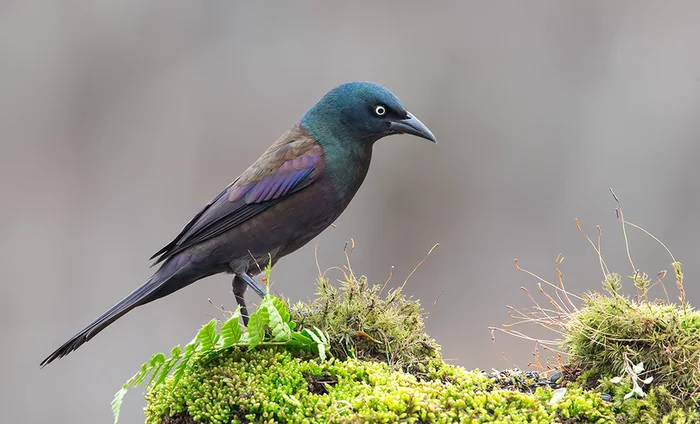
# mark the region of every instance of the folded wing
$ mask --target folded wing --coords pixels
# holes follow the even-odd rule
[[[323,165],[323,152],[320,146],[298,125],[277,140],[254,164],[203,208],[183,229],[173,241],[154,254],[151,259],[158,257],[156,264],[192,246],[222,234],[239,225],[295,193],[313,184]]]

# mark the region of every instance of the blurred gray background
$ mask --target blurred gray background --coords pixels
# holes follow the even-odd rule
[[[567,256],[561,267],[569,287],[578,292],[600,288],[601,275],[595,254],[573,224],[577,216],[591,236],[602,225],[604,253],[613,270],[628,276],[631,272],[608,187],[615,188],[630,219],[660,236],[684,263],[690,300],[700,304],[697,281],[700,135],[700,5],[696,2],[579,1],[481,2],[355,2],[351,5],[312,3],[243,5],[235,2],[27,2],[10,0],[0,3],[0,327],[2,334],[0,405],[4,422],[109,422],[111,396],[151,353],[189,342],[194,332],[216,312],[206,299],[233,307],[229,276],[214,276],[124,317],[78,351],[40,371],[37,364],[51,351],[150,276],[148,257],[177,234],[182,225],[333,86],[351,80],[371,80],[389,87],[437,135],[439,146],[403,135],[377,143],[372,167],[364,186],[336,225],[273,269],[274,289],[295,301],[312,296],[316,272],[314,245],[323,269],[344,263],[343,245],[354,237],[353,269],[380,284],[395,267],[391,286],[398,286],[436,241],[441,245],[406,284],[406,292],[420,299],[428,309],[427,330],[442,344],[444,357],[471,370],[525,366],[532,360],[533,344],[499,334],[493,344],[488,327],[509,322],[506,305],[522,307],[530,304],[519,286],[535,289],[535,280],[515,270],[512,260],[552,280],[557,253]],[[630,235],[635,263],[652,276],[671,262],[659,246],[633,230]],[[143,401],[135,390],[124,400],[123,423],[141,422]]]

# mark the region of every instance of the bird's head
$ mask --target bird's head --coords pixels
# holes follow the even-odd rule
[[[391,92],[379,84],[368,82],[350,82],[341,85],[331,90],[301,118],[301,124],[322,146],[326,140],[330,142],[357,142],[370,145],[381,138],[395,134],[410,134],[436,142],[436,138],[426,126],[408,111],[400,100]]]

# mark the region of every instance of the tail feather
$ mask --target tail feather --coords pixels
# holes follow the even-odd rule
[[[39,366],[43,367],[55,360],[63,357],[77,349],[119,318],[127,313],[136,307],[144,304],[161,297],[159,289],[164,289],[169,292],[175,291],[165,286],[178,271],[164,273],[168,265],[167,263],[147,281],[124,298],[77,334],[75,335],[41,362]],[[193,281],[190,281],[184,284],[176,284],[178,289],[188,284]]]

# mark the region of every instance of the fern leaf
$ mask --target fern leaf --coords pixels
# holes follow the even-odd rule
[[[240,319],[240,305],[234,312],[232,316],[223,324],[220,331],[223,341],[223,343],[220,347],[224,349],[229,348],[240,341],[242,333],[239,321]]]
[[[318,336],[314,331],[307,328],[306,328],[302,330],[302,333],[312,339],[316,344],[322,343],[320,338]]]
[[[117,424],[123,399],[126,393],[127,393],[127,389],[126,385],[119,390],[119,391],[115,393],[114,397],[111,403],[111,406],[114,418],[114,424]]]
[[[266,327],[269,323],[269,318],[268,309],[264,304],[265,300],[264,298],[260,305],[250,317],[248,322],[247,333],[249,337],[248,344],[250,349],[253,349],[263,341]]]
[[[291,331],[287,323],[279,312],[279,310],[275,307],[275,303],[272,299],[265,305],[267,309],[269,317],[269,323],[272,333],[273,341],[286,341],[290,339],[291,335]]]
[[[143,363],[139,372],[136,373],[125,385],[132,386],[137,386],[141,384],[148,374],[149,370],[149,360],[148,362]]]
[[[285,323],[291,323],[291,317],[289,312],[284,301],[277,297],[272,297],[271,302],[282,318]]]
[[[150,361],[150,368],[149,372],[151,376],[148,383],[145,387],[150,387],[158,375],[159,372],[166,360],[165,354],[159,353],[153,355]]]
[[[217,332],[217,323],[216,319],[213,319],[203,326],[197,334],[196,338],[201,344],[202,350],[207,351],[212,351],[217,343],[219,336]]]
[[[314,326],[314,328],[319,336],[323,344],[328,345],[329,345],[329,338],[327,334],[322,330],[317,327]]]
[[[161,353],[153,354],[149,361],[142,364],[140,371],[131,378],[124,386],[131,386],[135,387],[140,385],[153,371],[156,368],[165,360],[165,356]]]
[[[154,388],[163,383],[176,364],[181,358],[182,350],[178,344],[171,351],[171,357],[165,362],[160,370],[157,378],[154,383],[153,388]]]
[[[181,361],[173,373],[173,389],[175,388],[186,370],[190,360],[195,353],[198,345],[195,341],[185,346],[185,351]]]
[[[320,343],[316,345],[318,351],[319,357],[322,361],[325,361],[326,359],[326,355],[325,351],[326,345],[322,343]]]
[[[305,335],[309,336],[316,344],[316,348],[318,352],[319,356],[321,360],[326,360],[325,348],[326,346],[323,340],[325,339],[323,332],[316,327],[314,327],[314,330],[306,329],[302,331]]]
[[[299,348],[304,349],[308,349],[315,344],[313,340],[300,332],[295,332],[291,334],[291,339],[287,342],[287,346]]]
[[[330,343],[328,335],[322,330],[317,327],[313,327],[316,333],[321,341],[321,343],[316,345],[317,347],[320,359],[325,360],[326,358],[326,348],[329,347]]]
[[[171,351],[171,359],[175,357],[179,357],[182,353],[182,349],[181,349],[180,345],[176,345],[178,346],[173,347]]]

